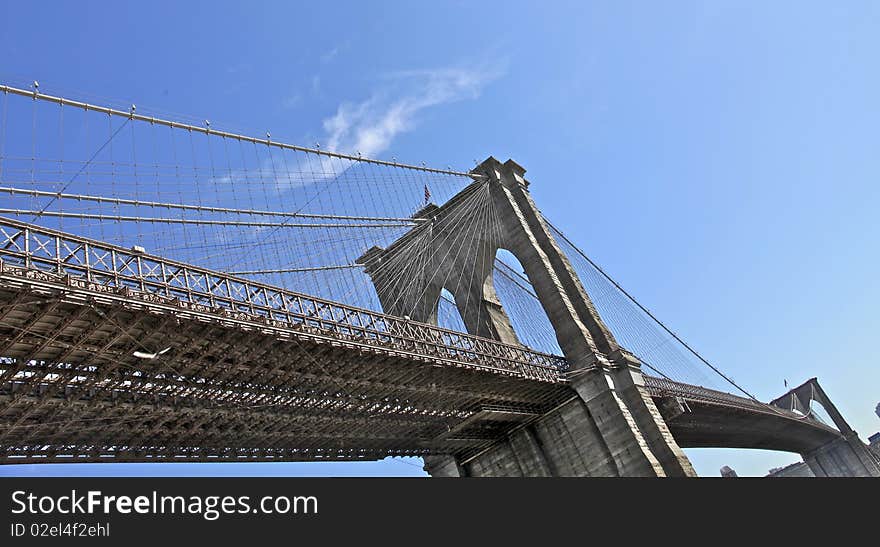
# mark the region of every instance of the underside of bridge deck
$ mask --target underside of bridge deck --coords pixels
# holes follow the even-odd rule
[[[687,404],[687,411],[663,412],[674,405],[666,398],[658,398],[657,403],[673,435],[682,448],[709,447],[764,449],[793,452],[802,454],[810,452],[840,437],[840,433],[830,427],[824,427],[812,420],[786,412],[764,411],[702,402],[690,400]]]
[[[577,418],[586,411],[569,383],[557,369],[500,370],[426,351],[370,343],[325,329],[306,327],[280,329],[259,321],[182,310],[152,302],[132,293],[90,295],[62,284],[63,277],[41,272],[9,271],[0,273],[0,437],[0,462],[139,461],[239,461],[372,460],[388,456],[453,455],[456,461],[473,461],[470,472],[477,473],[488,454],[504,465],[497,469],[482,468],[483,475],[504,471],[515,459],[497,458],[508,446],[532,453],[556,445],[565,462],[533,473],[575,475],[614,474],[604,461],[587,464],[581,453],[590,450],[588,421]],[[808,452],[841,436],[835,429],[747,399],[655,378],[646,378],[646,387],[680,446],[729,446]]]
[[[0,419],[5,425],[0,432],[0,460],[7,463],[26,461],[83,461],[380,459],[385,456],[461,452],[478,449],[498,438],[512,424],[548,410],[571,392],[551,374],[544,381],[446,359],[360,343],[316,329],[274,329],[255,321],[235,321],[203,314],[183,313],[131,299],[90,299],[56,288],[12,288],[7,284],[0,291]]]

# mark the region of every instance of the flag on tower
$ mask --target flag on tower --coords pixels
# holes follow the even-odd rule
[[[428,187],[425,183],[424,188],[424,194],[425,204],[427,205],[430,201],[430,199],[431,195]]]

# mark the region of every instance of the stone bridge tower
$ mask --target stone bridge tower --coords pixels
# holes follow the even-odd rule
[[[621,348],[598,314],[592,302],[530,196],[524,169],[511,160],[502,163],[491,156],[472,171],[481,177],[441,207],[430,204],[414,215],[430,223],[431,241],[416,241],[418,227],[384,249],[373,247],[359,259],[371,277],[385,312],[436,325],[438,300],[444,288],[452,294],[469,333],[509,343],[520,343],[491,283],[497,249],[507,249],[519,260],[556,334],[557,341],[573,371],[572,400],[466,462],[447,456],[426,457],[426,469],[434,476],[492,475],[671,476],[692,476],[696,474],[645,389],[639,360]],[[453,252],[448,243],[457,239],[441,236],[455,229],[470,194],[485,191],[503,226],[492,235],[478,232],[469,239],[467,252]],[[383,263],[412,260],[415,249],[428,259],[428,267],[421,269],[441,275],[415,276],[404,284],[389,283]],[[430,245],[426,254],[422,245]]]
[[[802,455],[813,475],[819,477],[845,477],[880,476],[880,460],[873,455],[842,415],[815,378],[811,379],[769,403],[782,409],[795,411],[805,416],[813,415],[813,401],[820,404],[842,436],[834,441]]]

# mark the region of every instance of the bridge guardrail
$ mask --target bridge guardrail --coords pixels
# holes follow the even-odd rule
[[[678,382],[664,378],[653,376],[644,375],[645,386],[652,395],[677,395],[732,406],[736,406],[748,409],[759,409],[768,410],[766,404],[739,396],[699,386]]]
[[[70,276],[85,288],[92,284],[149,294],[186,309],[223,313],[233,317],[237,314],[279,323],[295,330],[309,328],[372,342],[398,350],[445,358],[511,372],[529,372],[545,379],[557,380],[556,373],[568,369],[568,362],[562,357],[408,320],[307,295],[196,266],[6,218],[0,216],[0,261],[12,266]]]

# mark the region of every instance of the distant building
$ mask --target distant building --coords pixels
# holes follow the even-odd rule
[[[878,432],[868,438],[869,442],[868,446],[869,450],[875,454],[880,459],[880,432]]]
[[[777,478],[778,477],[815,477],[812,471],[805,462],[796,462],[796,463],[783,467],[774,468],[769,471],[767,477]]]
[[[731,468],[726,465],[720,468],[720,473],[722,477],[727,478],[737,478],[738,476],[736,472]]]
[[[869,436],[868,441],[869,439],[868,447],[871,452],[879,458],[880,458],[880,432],[873,435]],[[880,404],[879,402],[875,408],[875,412],[880,419]]]

